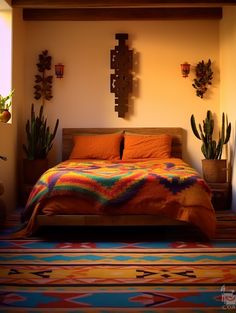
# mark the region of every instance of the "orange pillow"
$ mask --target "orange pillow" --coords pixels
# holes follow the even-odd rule
[[[118,133],[114,134],[94,135],[80,135],[74,136],[74,145],[72,151],[70,155],[70,159],[106,159],[115,160],[120,159],[120,144],[123,137],[123,133]]]
[[[152,135],[124,134],[124,149],[123,153],[122,160],[138,159],[155,158],[160,159],[165,158],[169,158],[171,153],[171,143],[172,139],[170,135],[164,134],[156,135]]]

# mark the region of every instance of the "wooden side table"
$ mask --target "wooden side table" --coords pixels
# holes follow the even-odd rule
[[[212,203],[215,210],[225,210],[230,209],[231,201],[231,184],[228,182],[224,183],[208,183],[209,186],[212,192]]]

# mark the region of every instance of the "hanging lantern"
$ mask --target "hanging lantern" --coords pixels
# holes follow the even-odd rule
[[[63,79],[64,73],[64,65],[60,63],[59,63],[55,65],[55,73],[56,77],[61,79],[62,77]]]
[[[188,77],[188,76],[190,72],[190,66],[192,66],[188,63],[186,62],[182,64],[181,65],[181,71],[182,75],[184,78]]]

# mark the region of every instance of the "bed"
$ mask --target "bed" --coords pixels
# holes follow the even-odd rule
[[[32,190],[22,215],[22,221],[26,225],[17,235],[21,236],[30,235],[40,226],[48,226],[52,225],[61,226],[128,226],[153,225],[192,225],[208,238],[213,238],[215,230],[215,213],[211,203],[211,193],[207,184],[194,169],[182,160],[183,129],[179,128],[63,128],[62,133],[62,162],[51,168],[42,175]]]

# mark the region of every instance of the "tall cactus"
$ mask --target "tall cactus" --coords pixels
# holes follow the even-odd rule
[[[36,159],[43,159],[47,157],[49,151],[51,150],[53,143],[59,124],[59,120],[57,119],[53,132],[50,132],[50,128],[47,124],[47,120],[43,114],[43,106],[40,107],[39,115],[37,116],[35,115],[34,106],[32,103],[31,112],[31,116],[30,120],[27,120],[26,127],[27,141],[27,145],[23,144],[23,148],[26,154],[27,158],[31,160]]]
[[[198,131],[196,124],[194,115],[191,116],[191,124],[192,130],[194,134],[198,139],[202,141],[201,151],[206,159],[221,159],[222,156],[223,146],[225,144],[229,141],[231,133],[231,123],[229,123],[227,118],[223,112],[222,117],[222,122],[221,129],[219,133],[218,141],[217,141],[213,139],[214,127],[214,120],[212,116],[212,112],[208,109],[207,114],[205,120],[203,120],[203,127],[200,123],[199,126],[199,131]]]

